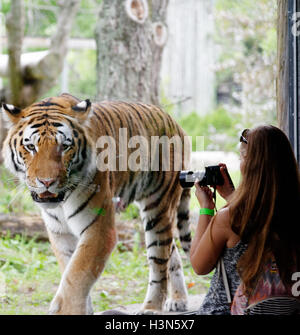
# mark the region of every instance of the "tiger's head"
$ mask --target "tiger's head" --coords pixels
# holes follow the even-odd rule
[[[34,104],[22,110],[12,105],[3,104],[2,108],[5,120],[9,122],[10,128],[3,146],[3,155],[6,167],[24,181],[29,189],[33,200],[45,207],[57,204],[64,200],[66,192],[75,187],[80,181],[81,177],[91,174],[93,169],[94,154],[92,142],[87,132],[88,116],[91,109],[91,104],[89,100],[81,101],[68,94],[63,94],[59,97],[50,98]]]

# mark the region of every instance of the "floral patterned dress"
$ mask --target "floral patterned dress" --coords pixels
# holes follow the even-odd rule
[[[233,301],[231,309],[231,315],[244,315],[246,310],[248,306],[251,306],[271,297],[294,297],[300,300],[300,297],[295,297],[292,293],[291,287],[285,287],[280,277],[278,268],[275,261],[274,257],[271,257],[266,263],[264,270],[258,281],[254,290],[253,294],[248,298],[243,294],[243,287],[241,282],[237,289]]]
[[[202,315],[230,315],[230,305],[227,301],[227,297],[223,280],[223,277],[217,269],[216,270],[211,281],[209,291],[205,297],[203,302],[199,309],[197,314]],[[245,244],[240,241],[232,248],[225,248],[222,255],[227,277],[227,278],[232,298],[240,283],[240,279],[236,269],[239,258],[243,254],[247,247]]]

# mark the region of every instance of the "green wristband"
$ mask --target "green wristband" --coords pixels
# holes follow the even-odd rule
[[[207,215],[214,216],[214,209],[202,208],[200,210],[200,215],[203,215],[201,214]]]

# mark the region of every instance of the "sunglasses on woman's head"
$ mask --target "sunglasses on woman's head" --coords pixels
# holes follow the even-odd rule
[[[240,137],[240,142],[245,142],[243,143],[248,144],[248,140],[246,138],[247,132],[248,134],[249,129],[244,129]]]

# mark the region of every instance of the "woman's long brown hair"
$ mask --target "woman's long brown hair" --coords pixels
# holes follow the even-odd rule
[[[295,269],[300,270],[300,192],[300,183],[299,170],[290,142],[286,136],[280,129],[273,126],[260,126],[248,132],[247,137],[248,143],[240,144],[246,148],[246,153],[241,171],[242,175],[241,183],[229,202],[230,217],[232,230],[240,236],[242,241],[248,244],[247,249],[239,261],[237,266],[241,279],[244,284],[244,293],[249,296],[253,291],[258,278],[262,271],[266,258],[272,254],[275,258],[282,281],[288,286],[291,282],[291,276]]]

